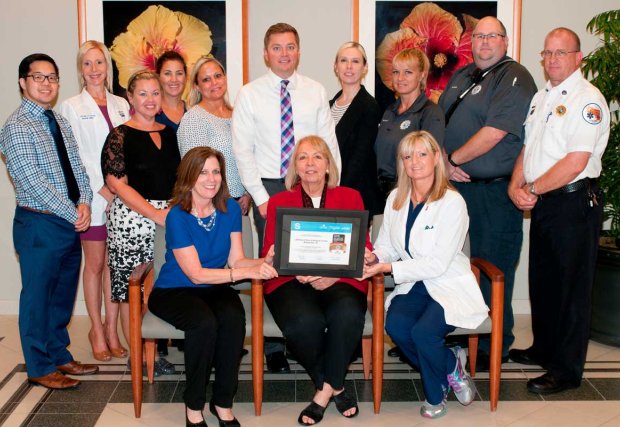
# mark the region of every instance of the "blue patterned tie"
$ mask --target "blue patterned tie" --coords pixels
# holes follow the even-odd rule
[[[289,165],[290,159],[295,143],[294,137],[293,116],[292,106],[290,94],[287,89],[289,82],[288,80],[281,80],[280,97],[281,123],[281,157],[280,176],[285,177]]]

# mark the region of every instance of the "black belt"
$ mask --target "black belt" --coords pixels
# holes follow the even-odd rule
[[[285,182],[285,178],[261,178],[262,181],[276,183],[283,183]]]
[[[590,188],[592,186],[596,185],[598,180],[591,178],[583,178],[583,179],[570,183],[564,186],[559,188],[540,195],[539,196],[541,199],[551,197],[557,196],[563,194],[573,193],[582,189]]]
[[[478,183],[487,184],[496,182],[509,181],[510,181],[511,177],[512,176],[499,176],[501,177],[487,178],[483,178],[477,179],[479,178],[470,178],[470,183]],[[463,182],[466,183],[468,182]]]

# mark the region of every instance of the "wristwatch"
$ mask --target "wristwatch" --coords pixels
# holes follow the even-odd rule
[[[528,189],[529,193],[530,193],[536,196],[539,196],[535,189],[534,182],[533,182],[529,185]]]
[[[458,167],[461,165],[456,163],[452,160],[452,154],[454,153],[450,153],[448,156],[448,162],[454,167]]]

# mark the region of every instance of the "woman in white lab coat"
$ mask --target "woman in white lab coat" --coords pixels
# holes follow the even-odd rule
[[[77,57],[77,70],[82,90],[80,94],[66,100],[60,105],[60,111],[69,121],[78,144],[81,159],[86,169],[93,194],[91,227],[80,236],[84,253],[84,269],[83,273],[84,295],[87,309],[91,322],[89,337],[94,359],[101,361],[109,361],[112,357],[123,358],[127,356],[127,350],[121,345],[117,330],[118,315],[119,311],[118,304],[111,301],[110,275],[106,260],[106,213],[107,207],[113,196],[105,184],[101,168],[101,151],[108,133],[115,127],[129,120],[129,104],[125,99],[111,94],[112,82],[112,65],[109,51],[103,43],[90,40],[80,46]],[[105,325],[101,316],[102,291],[105,298]]]

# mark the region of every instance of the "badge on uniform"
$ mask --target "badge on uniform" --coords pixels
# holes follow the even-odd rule
[[[405,121],[401,122],[400,127],[401,130],[404,130],[409,128],[411,124],[411,121],[409,120],[403,120]]]
[[[595,103],[588,103],[582,111],[582,116],[585,121],[590,124],[595,125],[600,124],[602,120],[602,108]]]
[[[481,85],[478,85],[473,88],[471,93],[473,94],[471,95],[475,95],[477,94],[482,90]]]
[[[566,107],[563,105],[557,106],[555,111],[558,116],[563,116],[566,112]]]

